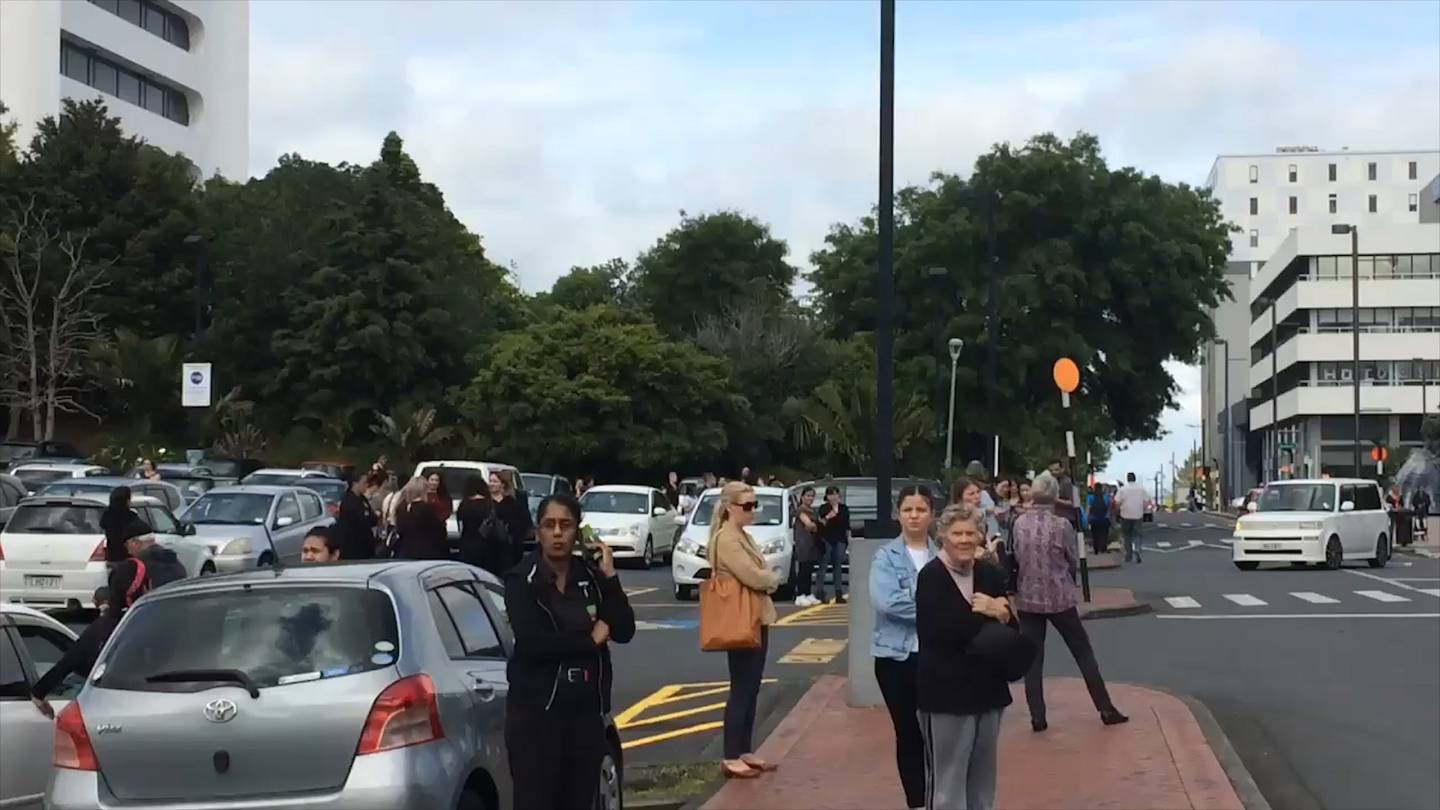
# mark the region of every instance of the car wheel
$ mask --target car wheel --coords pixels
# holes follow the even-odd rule
[[[483,795],[472,788],[467,787],[463,789],[456,803],[456,810],[491,810]]]
[[[599,810],[623,810],[623,793],[620,768],[618,755],[613,748],[607,745],[607,749],[601,762],[597,787],[597,796],[594,806]]]
[[[1338,537],[1332,536],[1328,541],[1325,550],[1325,554],[1324,567],[1328,570],[1337,570],[1341,568],[1343,563],[1343,551]]]
[[[1259,564],[1257,561],[1235,561],[1234,564],[1236,568],[1242,571],[1252,571],[1257,569]]]
[[[217,573],[217,570],[213,562],[207,561],[200,570],[199,575],[203,577],[213,575]]]
[[[655,562],[653,544],[653,539],[647,536],[642,558],[640,562],[640,566],[642,570],[648,570],[652,568]]]
[[[1367,561],[1370,568],[1380,568],[1385,566],[1388,562],[1390,555],[1390,551],[1387,536],[1383,534],[1377,539],[1375,556]]]
[[[696,585],[686,585],[678,583],[674,585],[674,598],[678,601],[693,601],[696,597]]]

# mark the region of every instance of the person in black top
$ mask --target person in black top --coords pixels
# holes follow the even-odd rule
[[[489,490],[484,480],[478,475],[466,478],[462,499],[456,513],[460,529],[459,557],[461,561],[484,569],[500,577],[508,567],[519,561],[512,554],[512,546],[507,525],[499,518],[494,502],[490,499]]]
[[[488,479],[491,498],[495,505],[497,515],[504,523],[508,531],[511,546],[509,559],[518,560],[525,556],[525,543],[534,535],[534,526],[527,501],[523,502],[517,497],[510,480],[497,472],[491,472]]]
[[[376,544],[375,528],[377,520],[365,495],[371,484],[368,478],[359,476],[357,472],[351,471],[347,475],[347,488],[340,501],[336,524],[339,535],[342,558],[346,560],[360,560],[374,558]]]
[[[505,603],[514,638],[514,650],[507,664],[508,688],[505,734],[516,810],[569,810],[594,806],[601,761],[608,747],[604,717],[611,705],[612,668],[608,642],[628,643],[635,634],[635,616],[617,576],[611,550],[598,542],[576,554],[582,516],[579,503],[572,495],[549,495],[541,504],[538,549],[505,575]]]
[[[424,479],[414,478],[399,492],[400,503],[396,510],[396,529],[399,536],[395,552],[396,557],[406,559],[442,560],[449,558],[448,534],[445,520],[441,518],[428,497],[427,485]]]
[[[847,506],[841,502],[840,489],[833,485],[826,488],[825,503],[816,510],[820,528],[819,537],[823,545],[816,582],[816,597],[821,602],[825,602],[825,574],[828,566],[837,605],[846,602],[842,584],[842,567],[846,559],[851,523],[850,513]]]
[[[132,490],[127,486],[120,486],[111,491],[108,508],[101,515],[100,526],[106,539],[106,561],[111,564],[128,559],[130,555],[126,550],[125,541],[121,534],[138,517],[131,507]]]
[[[680,478],[678,472],[670,471],[667,476],[663,491],[671,507],[677,510],[680,508]]]

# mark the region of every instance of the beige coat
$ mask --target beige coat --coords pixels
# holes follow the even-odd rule
[[[773,625],[778,618],[770,595],[778,586],[777,577],[767,568],[763,556],[747,532],[732,526],[726,526],[719,531],[710,550],[710,560],[715,571],[728,573],[743,585],[759,594],[761,603],[763,627]]]

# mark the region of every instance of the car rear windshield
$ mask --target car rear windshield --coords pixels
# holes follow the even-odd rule
[[[640,493],[610,492],[591,492],[585,494],[581,500],[583,512],[643,515],[648,515],[648,496]]]
[[[771,495],[759,495],[757,512],[754,526],[777,526],[782,524],[783,518],[783,504],[781,496]],[[708,526],[712,520],[718,495],[710,495],[701,500],[694,513],[693,525]]]
[[[310,584],[278,587],[232,588],[147,602],[135,607],[114,642],[97,683],[105,688],[138,691],[193,692],[236,680],[186,679],[184,674],[219,670],[242,673],[258,689],[364,672],[391,666],[399,655],[399,639],[393,604],[384,592],[356,587]]]
[[[118,485],[107,484],[85,483],[83,479],[75,479],[61,479],[45,485],[39,494],[60,496],[93,495],[107,497]]]
[[[291,474],[251,474],[243,479],[244,485],[281,486],[288,486],[299,480],[302,476]]]
[[[423,467],[420,477],[427,478],[434,473],[439,473],[443,487],[452,499],[461,499],[466,491],[467,482],[472,478],[477,479],[481,488],[488,492],[488,479],[484,472],[479,469],[458,467],[437,467]]]
[[[18,460],[33,458],[38,455],[38,448],[33,444],[0,443],[0,463],[11,463]]]
[[[185,520],[197,524],[263,524],[268,516],[273,496],[264,494],[231,492],[210,492],[199,498],[185,513]]]
[[[521,474],[522,484],[530,495],[545,495],[550,494],[552,483],[551,477],[547,475],[531,474]]]
[[[29,533],[38,534],[104,534],[99,524],[104,508],[99,504],[91,505],[45,504],[20,505],[5,528],[6,533],[13,534]]]
[[[11,473],[29,487],[37,488],[50,482],[59,480],[63,478],[70,477],[70,473],[66,471],[48,470],[22,470]]]
[[[1335,485],[1314,483],[1312,484],[1275,484],[1266,487],[1260,497],[1257,508],[1260,512],[1306,511],[1333,511],[1335,504]]]
[[[327,504],[339,504],[347,487],[344,482],[325,479],[320,480],[312,479],[303,479],[295,485],[315,492],[320,495]]]

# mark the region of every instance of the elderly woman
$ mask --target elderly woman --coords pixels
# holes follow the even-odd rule
[[[1031,496],[1037,508],[1023,512],[1014,523],[1012,552],[1018,575],[1014,604],[1018,611],[1022,633],[1036,642],[1037,650],[1033,663],[1025,678],[1025,691],[1033,731],[1040,732],[1048,728],[1043,690],[1044,649],[1047,623],[1054,625],[1072,654],[1082,674],[1093,702],[1106,726],[1123,723],[1129,719],[1117,710],[1111,701],[1078,611],[1074,576],[1077,565],[1077,535],[1072,524],[1052,509],[1062,485],[1047,471],[1036,478],[1031,489]]]
[[[984,516],[978,508],[962,503],[947,507],[936,522],[940,553],[919,571],[916,587],[916,627],[918,639],[917,705],[928,767],[926,807],[965,810],[989,810],[995,806],[1001,710],[1012,702],[1006,676],[985,658],[980,637],[1015,632],[991,625],[1010,625],[1014,620],[1005,596],[1006,576],[1000,568],[977,559],[977,551],[983,546]]]

